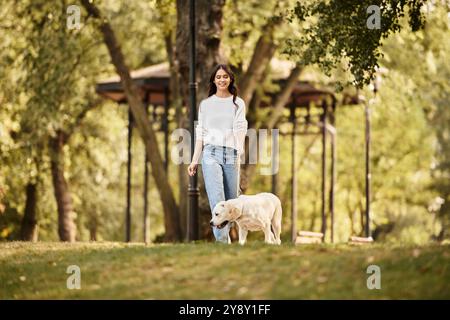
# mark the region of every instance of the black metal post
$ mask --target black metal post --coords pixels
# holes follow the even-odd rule
[[[292,179],[291,182],[292,186],[291,187],[292,191],[291,198],[291,241],[295,243],[296,239],[297,228],[296,224],[297,220],[297,177],[296,168],[297,158],[296,141],[297,121],[295,111],[295,106],[293,103],[290,108],[290,119],[292,123],[292,133],[291,140],[292,145],[291,149],[292,153],[291,174]]]
[[[146,244],[150,242],[150,220],[148,214],[148,160],[148,155],[146,147],[145,149],[144,170],[144,192],[143,196],[144,202],[144,220],[143,229],[144,227],[143,233],[144,241]],[[146,103],[144,107],[145,109],[145,113],[147,116],[148,112],[148,104]]]
[[[371,237],[370,226],[370,183],[371,179],[370,162],[370,155],[371,133],[371,126],[370,111],[371,113],[369,102],[370,101],[366,101],[365,106],[365,172],[366,170],[365,179],[366,206],[365,219],[365,233],[366,237]],[[376,86],[374,91],[376,95]]]
[[[272,157],[271,161],[272,161],[271,192],[276,195],[278,194],[278,180],[279,160],[279,149],[278,134],[277,136],[272,133]],[[277,172],[274,171],[277,170]]]
[[[126,228],[126,242],[131,242],[131,167],[132,157],[131,150],[132,140],[133,118],[132,113],[129,107],[128,116],[128,141],[127,152],[128,156],[127,167],[127,202],[125,222]]]
[[[330,194],[330,207],[331,229],[331,242],[334,243],[334,196],[336,176],[336,147],[337,133],[335,125],[336,101],[333,99],[331,118],[330,124],[334,130],[331,134],[331,160],[332,158],[331,167],[331,171]]]
[[[327,120],[327,104],[325,99],[322,104],[323,112],[321,117],[322,123],[322,222],[321,231],[323,234],[323,240],[325,243],[326,227],[326,196],[325,192],[326,186],[326,152],[327,136],[326,132]]]
[[[191,156],[193,156],[195,146],[194,131],[195,133],[194,123],[197,117],[196,104],[196,88],[197,90],[195,60],[196,62],[195,51],[196,50],[195,43],[195,0],[189,0],[189,22],[190,44],[190,68],[189,72],[190,110],[190,125],[191,147]],[[199,189],[197,185],[197,174],[190,177],[188,191],[189,205],[187,229],[187,239],[191,241],[198,239],[198,207]]]
[[[169,123],[168,119],[169,115],[169,96],[167,88],[165,88],[164,93],[165,98],[164,107],[164,117],[163,121],[164,135],[164,166],[166,174],[168,174],[169,154],[168,150],[169,142],[169,134],[168,136],[169,130]]]
[[[278,195],[278,173],[274,173],[273,175],[272,173],[271,186],[271,192],[276,195]]]

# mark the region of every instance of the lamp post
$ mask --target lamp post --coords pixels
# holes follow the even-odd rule
[[[370,163],[370,152],[371,134],[370,136],[371,131],[370,106],[370,102],[366,101],[365,106],[365,169],[366,173],[365,174],[365,193],[366,199],[365,222],[365,237],[371,237],[370,226],[370,184],[371,180]]]
[[[189,0],[189,31],[190,47],[189,45],[190,52],[189,61],[190,65],[189,74],[189,89],[190,95],[189,99],[190,107],[190,122],[191,150],[191,157],[194,153],[195,143],[194,135],[195,131],[194,123],[197,116],[196,107],[196,94],[197,84],[196,80],[195,57],[195,0]],[[197,183],[197,173],[189,178],[188,196],[189,200],[187,223],[187,233],[186,231],[187,241],[198,240],[198,207],[199,189]]]
[[[370,212],[371,190],[371,176],[370,159],[371,137],[371,111],[370,104],[374,102],[381,83],[381,70],[377,70],[372,86],[371,86],[374,94],[374,98],[370,100],[365,102],[365,163],[366,167],[365,182],[366,204],[365,217],[365,237],[371,237],[370,222]]]

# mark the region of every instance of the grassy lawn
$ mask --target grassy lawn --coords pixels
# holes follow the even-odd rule
[[[280,246],[269,246],[259,242],[252,242],[243,247],[236,244],[230,246],[210,243],[145,245],[141,244],[106,243],[78,243],[74,244],[52,243],[13,243],[0,243],[0,299],[200,299],[450,299],[450,245],[417,247],[411,246],[389,246],[378,244],[367,246],[325,245],[296,246],[287,244]],[[78,265],[81,270],[81,290],[67,290],[66,281],[69,276],[66,272],[68,265]],[[369,276],[366,272],[367,267],[374,264],[381,268],[381,290],[369,290],[365,284]]]

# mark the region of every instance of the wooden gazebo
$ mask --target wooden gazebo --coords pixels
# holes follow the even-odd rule
[[[326,89],[322,89],[310,82],[304,81],[298,81],[292,93],[288,103],[285,107],[289,109],[290,117],[281,117],[281,122],[291,122],[292,131],[284,134],[291,135],[292,143],[292,189],[291,232],[292,240],[296,241],[297,231],[296,225],[297,215],[296,199],[297,189],[295,166],[297,160],[296,135],[322,135],[322,157],[321,210],[321,241],[324,241],[327,228],[326,184],[327,176],[327,156],[326,148],[330,134],[331,152],[330,158],[331,164],[329,199],[329,209],[331,221],[330,229],[331,241],[334,242],[334,189],[336,178],[336,139],[335,116],[337,104],[336,98],[332,91]],[[164,134],[164,149],[165,169],[168,170],[168,158],[169,114],[169,63],[162,63],[131,72],[131,77],[139,88],[142,100],[154,122]],[[131,141],[133,126],[132,112],[128,112],[128,149],[126,211],[126,239],[130,242],[131,234],[131,165],[132,161],[131,146]],[[115,76],[97,83],[96,92],[102,96],[120,103],[127,103],[126,98],[121,86],[119,77]],[[148,161],[146,155],[144,185],[144,241],[149,242],[149,225],[147,192],[148,188]],[[272,192],[277,194],[277,174],[273,174],[272,179]],[[277,80],[281,85],[286,78],[281,74]],[[278,160],[275,154],[271,165],[276,165]],[[358,104],[357,100],[343,102],[347,104]],[[307,111],[299,112],[301,108]],[[367,219],[366,223],[368,228],[369,220]],[[305,115],[299,117],[300,112]],[[149,106],[153,107],[149,111]]]

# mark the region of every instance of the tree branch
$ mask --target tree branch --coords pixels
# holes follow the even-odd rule
[[[303,70],[304,69],[297,64],[294,69],[292,69],[290,74],[286,82],[281,91],[279,91],[275,98],[272,111],[270,114],[269,119],[267,124],[267,128],[270,129],[274,128],[275,125],[283,113],[284,108],[288,101],[297,83],[299,77]]]

